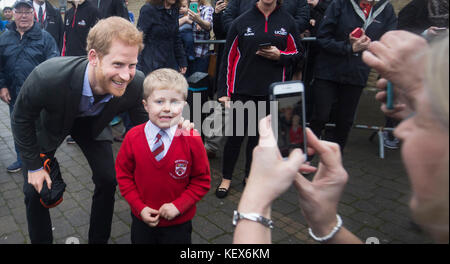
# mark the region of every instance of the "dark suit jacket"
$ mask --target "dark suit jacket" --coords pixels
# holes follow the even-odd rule
[[[124,0],[100,0],[100,4],[99,10],[101,14],[101,18],[107,18],[111,16],[119,16],[129,20],[128,10],[127,9],[124,3]],[[98,2],[99,0],[88,0],[92,3],[93,3],[95,7],[98,7]]]
[[[12,128],[14,139],[26,168],[33,170],[42,168],[42,162],[39,157],[39,153],[45,153],[56,150],[70,132],[78,113],[82,91],[84,76],[88,61],[85,57],[58,57],[47,61],[39,65],[29,76],[23,85],[15,106],[12,116]],[[94,140],[118,113],[128,111],[132,122],[136,125],[148,121],[148,115],[142,105],[142,88],[144,76],[141,72],[137,71],[134,79],[128,86],[123,96],[112,98],[105,106],[101,113],[94,117],[90,127],[86,127],[86,134]]]
[[[52,35],[56,42],[59,49],[59,53],[61,53],[63,41],[64,29],[63,21],[60,13],[59,10],[54,8],[49,1],[46,1],[46,17],[45,22],[44,29]]]

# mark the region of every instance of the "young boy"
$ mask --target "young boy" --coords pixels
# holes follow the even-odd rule
[[[195,131],[188,132],[176,129],[186,102],[188,85],[183,75],[171,69],[159,69],[148,75],[144,82],[143,104],[149,116],[149,121],[133,128],[128,132],[119,151],[116,161],[116,174],[121,193],[130,205],[132,213],[131,240],[132,244],[190,244],[192,228],[191,219],[195,216],[196,204],[210,189],[210,172],[208,159],[200,135]]]
[[[188,61],[192,61],[195,59],[194,46],[193,25],[192,27],[193,22],[188,15],[189,4],[189,0],[181,0],[180,2],[179,19],[179,30],[180,34]]]

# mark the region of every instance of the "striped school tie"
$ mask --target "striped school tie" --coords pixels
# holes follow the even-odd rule
[[[153,147],[152,152],[155,157],[156,160],[159,161],[164,157],[164,152],[163,154],[164,148],[164,144],[161,138],[165,132],[162,130],[160,130],[158,134],[156,136],[155,143]]]

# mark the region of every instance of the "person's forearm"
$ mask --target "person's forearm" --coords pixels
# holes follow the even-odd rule
[[[233,244],[271,244],[271,229],[268,227],[258,222],[253,221],[244,219],[242,219],[237,222],[236,228],[234,233]],[[255,213],[260,215],[268,219],[271,219],[271,206],[263,203],[260,198],[259,200],[256,196],[250,195],[253,192],[248,191],[246,195],[245,190],[240,202],[237,211],[241,213]]]
[[[211,23],[207,21],[201,19],[200,18],[198,22],[197,20],[197,22],[203,30],[210,31],[211,29]]]

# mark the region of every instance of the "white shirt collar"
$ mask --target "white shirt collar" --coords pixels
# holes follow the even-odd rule
[[[146,131],[149,132],[150,139],[153,141],[156,137],[160,130],[162,130],[166,133],[170,140],[171,142],[173,139],[173,138],[175,135],[178,125],[175,125],[171,127],[166,129],[162,129],[155,125],[149,120],[146,125],[145,128]]]
[[[33,1],[34,11],[35,9],[36,15],[37,17],[38,15],[40,5]],[[43,12],[45,12],[46,8],[46,4],[45,1],[42,5]]]

